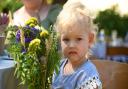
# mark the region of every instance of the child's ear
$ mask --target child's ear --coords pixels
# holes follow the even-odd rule
[[[91,47],[93,45],[95,36],[94,33],[89,33],[89,47]]]

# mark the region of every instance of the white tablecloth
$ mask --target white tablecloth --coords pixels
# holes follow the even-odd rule
[[[19,82],[18,81],[14,76],[14,65],[15,65],[13,60],[4,60],[0,58],[0,89],[26,89],[22,87],[22,86],[18,88]]]

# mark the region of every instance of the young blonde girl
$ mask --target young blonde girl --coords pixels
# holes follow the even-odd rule
[[[101,83],[100,78],[95,66],[89,59],[89,51],[94,42],[95,36],[95,31],[93,28],[93,24],[91,19],[89,16],[88,11],[84,8],[86,7],[79,2],[67,3],[69,2],[67,2],[57,18],[56,25],[55,23],[55,28],[59,34],[61,43],[62,53],[63,53],[65,58],[62,61],[60,67],[59,73],[54,75],[53,80],[52,89],[101,89]]]

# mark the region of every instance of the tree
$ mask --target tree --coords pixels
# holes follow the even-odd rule
[[[128,15],[122,16],[118,13],[120,12],[117,12],[117,6],[113,6],[112,8],[104,10],[105,11],[100,11],[97,16],[94,20],[94,24],[95,23],[98,25],[99,29],[105,29],[106,34],[109,35],[110,35],[113,30],[116,30],[118,32],[118,36],[123,37],[125,36],[128,28]]]

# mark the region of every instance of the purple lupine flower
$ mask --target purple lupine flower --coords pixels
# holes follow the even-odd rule
[[[29,43],[32,39],[33,41],[33,38],[26,38],[25,36],[25,43]]]
[[[39,31],[40,30],[33,27],[31,27],[28,25],[24,27],[23,26],[25,40],[25,43],[28,43],[35,38],[36,38],[37,34],[38,36]],[[18,43],[20,40],[20,31],[19,29],[16,33],[16,39]]]
[[[35,27],[31,27],[28,25],[23,28],[23,29],[25,33],[25,35],[24,33],[25,37],[30,37],[28,38],[32,37],[33,38],[34,36],[34,39],[39,32],[39,29],[33,28]]]
[[[31,31],[35,37],[39,32],[39,29],[37,29],[33,27],[32,26]]]
[[[30,26],[28,25],[25,26],[26,29],[30,29]]]
[[[30,29],[33,31],[37,31],[39,30],[33,27]]]
[[[20,39],[20,31],[19,29],[16,33],[16,39],[19,43]]]

